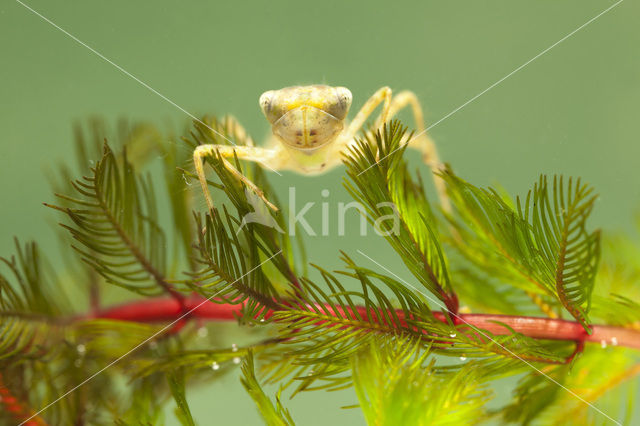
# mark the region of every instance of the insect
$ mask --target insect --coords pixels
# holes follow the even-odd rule
[[[425,162],[435,168],[440,165],[434,143],[425,133],[422,109],[415,94],[405,90],[393,96],[390,87],[382,87],[369,98],[350,123],[346,120],[352,101],[352,94],[347,88],[322,85],[296,86],[264,92],[258,100],[263,113],[272,126],[272,134],[264,147],[253,146],[253,142],[248,138],[249,146],[201,145],[194,150],[194,164],[209,209],[214,210],[213,201],[209,193],[202,158],[219,154],[225,167],[266,203],[272,210],[277,211],[277,207],[267,200],[263,193],[257,186],[238,171],[228,159],[236,155],[238,159],[257,162],[272,170],[292,170],[301,174],[312,175],[323,173],[341,164],[341,152],[355,143],[355,137],[378,106],[382,105],[381,111],[374,123],[373,129],[378,129],[405,107],[411,107],[417,128],[417,136],[405,142],[421,151]],[[234,122],[237,130],[246,133],[240,125]],[[440,196],[444,193],[438,187]]]

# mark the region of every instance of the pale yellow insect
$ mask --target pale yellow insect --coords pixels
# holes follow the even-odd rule
[[[422,109],[414,92],[404,91],[393,97],[391,89],[384,87],[375,92],[368,100],[350,123],[345,120],[352,102],[352,94],[347,88],[322,85],[296,86],[264,92],[258,101],[265,116],[272,126],[272,134],[264,147],[253,146],[251,139],[247,139],[249,146],[201,145],[194,150],[194,163],[209,209],[213,210],[213,201],[209,193],[202,161],[204,157],[219,153],[226,168],[260,197],[271,209],[278,211],[277,207],[267,200],[261,190],[235,168],[227,158],[235,156],[239,159],[257,162],[273,170],[292,170],[302,174],[311,175],[323,173],[340,164],[342,150],[356,142],[354,138],[377,107],[382,103],[382,109],[374,124],[374,129],[379,128],[405,107],[410,106],[416,123],[417,137],[407,141],[409,145],[422,151],[425,162],[435,170],[440,164],[434,143],[425,133]],[[436,182],[441,200],[446,209],[443,197],[444,193],[440,185]],[[233,122],[237,132],[246,133],[240,124]]]

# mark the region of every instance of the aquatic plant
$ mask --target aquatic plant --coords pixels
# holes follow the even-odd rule
[[[380,133],[366,133],[344,157],[346,188],[371,223],[375,225],[412,275],[407,281],[365,251],[341,254],[344,270],[330,271],[319,265],[308,265],[301,241],[288,233],[287,211],[262,211],[270,220],[243,221],[247,214],[257,213],[251,194],[216,157],[206,159],[217,175],[209,184],[219,203],[217,211],[199,211],[194,200],[196,177],[187,169],[191,151],[201,144],[245,143],[245,136],[224,120],[205,118],[178,140],[146,124],[122,125],[113,133],[97,120],[76,130],[79,179],[71,166],[61,166],[60,179],[54,179],[56,202],[48,204],[62,220],[63,261],[49,266],[35,242],[17,243],[15,254],[4,259],[0,287],[0,416],[8,424],[155,424],[161,421],[164,404],[174,398],[177,418],[185,425],[194,424],[186,393],[225,374],[237,374],[268,425],[305,424],[304,413],[289,413],[281,395],[352,387],[368,424],[473,424],[488,421],[553,424],[630,423],[640,369],[639,249],[630,238],[604,236],[586,224],[596,199],[593,189],[579,179],[543,175],[523,197],[510,198],[501,189],[481,188],[461,178],[450,165],[439,171],[453,208],[444,210],[428,198],[421,177],[410,173],[404,158],[406,130],[398,121],[388,123]],[[234,162],[278,206],[278,200],[259,165]],[[500,406],[491,402],[497,384],[506,377],[517,377],[510,400]],[[218,335],[221,323],[234,323],[244,343],[226,343]],[[161,157],[162,171],[144,171],[149,159]],[[272,398],[264,384],[280,387]],[[220,418],[234,418],[231,413],[215,413]]]

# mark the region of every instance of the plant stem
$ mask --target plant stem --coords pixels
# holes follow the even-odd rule
[[[504,335],[512,333],[505,325],[517,332],[529,337],[537,339],[560,340],[580,342],[595,342],[604,345],[620,346],[640,349],[640,331],[628,328],[605,325],[592,325],[593,333],[589,336],[579,322],[557,319],[536,317],[489,314],[458,314],[454,321],[455,325],[467,324],[490,332],[496,335]],[[191,296],[183,300],[184,307],[176,299],[164,297],[153,298],[124,304],[104,309],[94,314],[79,318],[86,319],[98,318],[140,322],[159,322],[175,320],[183,314],[185,309],[190,312],[189,317],[205,320],[235,320],[242,312],[243,304],[214,303],[200,296]],[[443,322],[447,321],[444,313],[434,312],[434,317]],[[366,315],[366,308],[358,307],[359,313]],[[402,311],[397,311],[398,316],[401,320],[404,316]],[[332,308],[326,306],[325,311],[331,312]],[[272,310],[265,316],[272,317]]]
[[[0,406],[12,417],[22,425],[27,426],[46,426],[47,424],[43,419],[36,414],[34,416],[34,411],[17,399],[11,392],[4,382],[2,374],[0,374]]]

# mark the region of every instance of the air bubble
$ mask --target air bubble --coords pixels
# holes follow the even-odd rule
[[[208,334],[208,329],[205,327],[200,327],[197,331],[197,333],[198,337],[203,338],[207,336]]]
[[[611,341],[612,346],[617,346],[618,344],[618,342],[617,337],[613,337],[612,336]]]
[[[241,358],[239,357],[234,357],[232,361],[233,361],[234,364],[239,364],[241,362]]]
[[[466,361],[467,357],[465,355],[461,355],[459,359],[461,360],[459,361]]]
[[[231,346],[231,348],[233,352],[237,352],[238,350],[238,348],[236,344],[234,342]]]
[[[454,338],[458,335],[455,333],[451,333],[448,335],[452,338]]]
[[[76,348],[77,352],[81,355],[85,353],[86,352],[86,348],[84,344],[78,344]]]
[[[220,367],[218,363],[217,362],[213,362],[211,368],[214,370],[218,370]]]
[[[602,339],[604,340],[601,340],[601,346],[603,349],[607,348],[607,344],[606,340]]]

